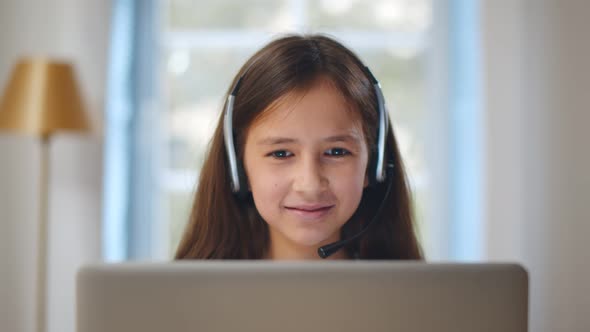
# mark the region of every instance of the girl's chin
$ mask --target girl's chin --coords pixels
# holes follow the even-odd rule
[[[303,235],[303,234],[299,236],[290,237],[291,241],[296,245],[302,247],[302,249],[306,249],[316,251],[320,247],[339,240],[330,236],[312,234],[314,235]]]
[[[294,228],[281,230],[277,229],[273,230],[271,225],[270,235],[271,243],[274,241],[279,241],[278,247],[287,248],[292,248],[288,251],[300,251],[306,253],[316,254],[319,247],[332,243],[339,240],[339,230],[332,232],[328,232],[325,230],[306,228]]]

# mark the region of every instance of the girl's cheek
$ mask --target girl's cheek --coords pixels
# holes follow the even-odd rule
[[[271,187],[271,191],[273,195],[278,195],[284,190],[285,186],[285,184],[279,181],[273,181],[269,186],[270,189]]]
[[[281,177],[273,176],[270,172],[265,174],[260,174],[259,180],[258,187],[268,195],[275,195],[279,193],[284,186],[284,184],[281,180]]]

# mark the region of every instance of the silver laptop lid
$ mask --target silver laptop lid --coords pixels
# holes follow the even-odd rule
[[[419,331],[456,332],[490,331],[517,332],[527,331],[528,301],[528,275],[521,266],[509,264],[440,264],[384,261],[378,262],[353,261],[339,262],[279,262],[259,261],[239,262],[217,261],[187,261],[180,263],[121,264],[88,266],[80,270],[77,281],[77,332],[123,332],[136,331],[147,332],[176,331],[180,332],[253,331],[259,332],[318,331],[325,332],[394,331],[415,332]]]

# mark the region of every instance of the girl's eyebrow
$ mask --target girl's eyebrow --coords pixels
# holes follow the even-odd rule
[[[346,142],[359,144],[361,143],[361,139],[358,135],[346,134],[347,135],[342,135],[332,136],[325,139],[324,140],[324,141],[329,142]]]
[[[289,143],[296,143],[298,140],[292,138],[278,137],[267,137],[262,139],[257,142],[257,145],[275,145]]]
[[[258,141],[256,145],[275,145],[291,143],[297,143],[300,141],[294,138],[280,137],[267,137]],[[357,135],[348,134],[344,135],[337,135],[328,137],[322,140],[328,142],[347,142],[357,144],[361,144],[361,138]]]

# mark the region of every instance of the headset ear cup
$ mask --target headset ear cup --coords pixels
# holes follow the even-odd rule
[[[377,152],[375,149],[371,154],[371,157],[368,164],[367,170],[367,174],[369,182],[368,185],[369,187],[373,187],[377,185],[378,183],[376,178],[377,160],[376,156]]]
[[[244,200],[248,197],[249,194],[248,183],[246,175],[245,170],[241,161],[242,160],[237,160],[237,166],[239,182],[240,190],[236,193],[239,199]]]
[[[367,174],[369,182],[368,186],[373,188],[390,180],[388,178],[393,177],[394,160],[393,156],[388,157],[383,159],[387,161],[384,164],[384,173],[385,178],[381,183],[377,179],[377,156],[376,158],[377,151],[375,150],[372,155],[369,162],[367,169]]]

